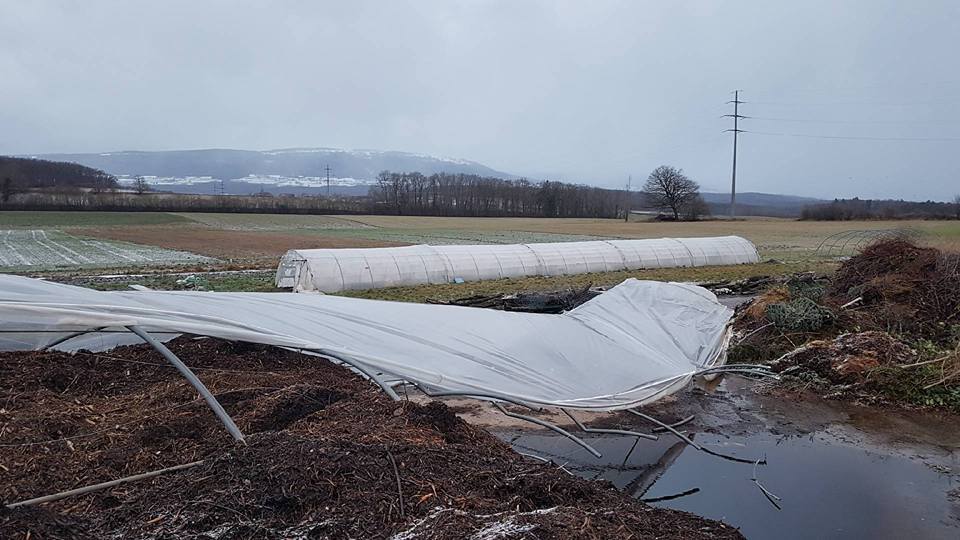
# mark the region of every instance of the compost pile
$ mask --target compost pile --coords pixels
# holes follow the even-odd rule
[[[832,340],[820,340],[812,341],[782,356],[770,364],[773,370],[782,374],[788,374],[795,371],[811,372],[825,380],[835,384],[862,384],[872,371],[882,367],[909,364],[914,358],[914,352],[908,347],[885,332],[868,331],[866,332],[843,334]]]
[[[874,243],[843,263],[833,276],[825,279],[797,275],[782,286],[771,289],[737,312],[734,326],[737,337],[729,355],[735,361],[768,362],[774,370],[798,378],[832,396],[851,396],[860,400],[918,405],[941,406],[960,411],[960,284],[960,256],[897,238]]]
[[[441,403],[394,402],[349,370],[317,358],[269,347],[183,337],[168,346],[196,371],[246,434],[247,444],[236,444],[187,382],[147,346],[121,347],[104,354],[4,353],[0,356],[0,499],[4,504],[200,460],[197,466],[44,505],[9,510],[0,505],[0,538],[387,538],[535,537],[540,538],[740,538],[736,529],[686,513],[649,507],[603,484],[573,477],[555,466],[525,459],[490,434],[465,423]]]
[[[917,335],[933,341],[942,342],[956,338],[955,330],[960,321],[960,254],[943,252],[934,248],[922,247],[902,238],[873,244],[840,266],[827,293],[829,302],[835,305],[857,300],[852,312],[857,323],[863,327],[888,331],[892,333]]]

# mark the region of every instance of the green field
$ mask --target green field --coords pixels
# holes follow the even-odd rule
[[[738,280],[758,276],[779,276],[811,271],[822,273],[831,272],[837,264],[822,262],[795,262],[687,268],[673,268],[595,273],[550,277],[536,276],[454,284],[428,285],[342,292],[336,294],[340,296],[413,302],[423,302],[427,300],[449,300],[479,295],[509,294],[524,291],[538,291],[549,292],[571,289],[578,290],[588,287],[611,287],[629,278],[646,280],[702,283],[706,282]]]
[[[274,214],[243,214],[221,213],[178,213],[169,215],[187,221],[213,228],[232,230],[288,231],[295,230],[316,230],[320,231],[365,228],[374,228],[372,226],[353,219],[349,216],[296,215]]]
[[[0,211],[0,229],[7,228],[60,228],[137,225],[159,225],[188,222],[189,220],[179,215],[159,212],[52,212]]]

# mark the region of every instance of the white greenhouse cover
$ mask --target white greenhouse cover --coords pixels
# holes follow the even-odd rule
[[[419,245],[404,247],[292,250],[283,255],[276,276],[276,286],[301,291],[334,292],[353,289],[368,289],[408,285],[431,284],[484,280],[537,275],[550,276],[638,269],[737,264],[760,262],[757,250],[751,242],[738,236],[699,238],[670,238],[497,245]]]
[[[724,363],[731,311],[704,288],[683,284],[628,280],[571,311],[558,315],[498,311],[476,308],[367,300],[323,295],[158,291],[104,292],[16,276],[0,275],[0,350],[36,350],[75,334],[55,348],[62,350],[103,350],[140,340],[123,329],[134,324],[165,339],[181,333],[312,350],[354,365],[387,381],[413,382],[429,393],[459,393],[507,398],[525,403],[584,409],[610,410],[642,405],[682,388],[700,370]],[[103,330],[80,336],[76,332]]]

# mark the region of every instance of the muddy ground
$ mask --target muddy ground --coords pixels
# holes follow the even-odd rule
[[[211,340],[180,338],[170,347],[198,373],[247,435],[246,445],[236,445],[187,383],[153,351],[143,346],[119,348],[105,354],[5,353],[0,358],[0,499],[4,504],[198,460],[204,463],[192,468],[28,509],[0,510],[0,538],[291,538],[461,538],[467,536],[552,538],[740,538],[737,529],[684,512],[648,506],[602,483],[577,478],[555,466],[522,457],[500,440],[458,418],[442,403],[391,402],[376,388],[345,369],[314,358],[270,348]]]

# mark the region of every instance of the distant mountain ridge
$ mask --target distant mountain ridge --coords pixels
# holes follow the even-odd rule
[[[210,177],[216,180],[229,180],[255,176],[275,175],[285,177],[324,177],[328,166],[332,177],[373,181],[381,170],[430,174],[441,172],[471,174],[504,178],[516,177],[469,160],[444,158],[407,152],[371,150],[346,150],[330,148],[292,148],[261,151],[218,149],[156,151],[127,151],[102,153],[48,154],[25,156],[48,160],[73,162],[103,170],[117,176],[196,177]]]
[[[122,184],[129,185],[135,175],[145,176],[155,189],[183,193],[214,194],[248,194],[262,192],[276,194],[321,195],[326,193],[326,167],[330,167],[330,193],[338,195],[365,195],[381,171],[405,172],[467,174],[508,179],[519,177],[470,160],[445,158],[410,152],[371,150],[349,150],[330,148],[289,148],[262,151],[218,149],[156,151],[128,151],[97,153],[62,153],[21,156],[54,161],[70,162],[98,169],[118,177]],[[815,198],[751,192],[737,194],[737,214],[788,217],[798,217],[804,206],[826,202]],[[703,197],[714,215],[728,214],[729,194],[702,192]]]

